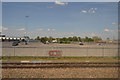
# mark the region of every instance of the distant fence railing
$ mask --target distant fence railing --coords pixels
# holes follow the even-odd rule
[[[46,56],[48,57],[52,55],[56,55],[66,57],[114,57],[118,56],[118,48],[114,48],[100,47],[2,47],[2,56],[33,56],[46,57]]]

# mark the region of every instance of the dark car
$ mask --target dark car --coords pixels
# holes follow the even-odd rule
[[[84,43],[80,43],[79,45],[84,45]]]
[[[16,41],[12,43],[12,46],[17,46],[19,43],[19,41]]]

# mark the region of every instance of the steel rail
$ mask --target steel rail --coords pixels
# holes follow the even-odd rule
[[[49,62],[12,62],[8,63],[7,62],[3,63],[0,63],[4,65],[5,64],[119,64],[119,62],[51,62],[53,63]]]
[[[119,64],[120,63],[1,63],[3,64],[2,67],[3,68],[70,68],[77,67],[75,68],[80,67],[120,67]]]

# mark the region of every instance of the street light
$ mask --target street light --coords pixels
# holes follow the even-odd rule
[[[26,29],[25,34],[25,43],[27,46],[27,33],[28,25],[27,18],[29,18],[29,16],[25,16],[26,20],[26,26],[25,24]]]

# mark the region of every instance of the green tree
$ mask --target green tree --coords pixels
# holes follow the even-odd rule
[[[25,39],[30,39],[30,37],[28,36],[24,36]]]
[[[73,37],[73,41],[78,41],[78,37],[74,36]]]
[[[82,42],[82,38],[80,37],[78,37],[78,41]]]
[[[92,38],[94,41],[95,42],[102,40],[101,38],[97,36],[93,36]]]
[[[35,40],[40,40],[40,37],[38,35],[36,39],[35,37]]]
[[[91,38],[89,38],[89,42],[95,41]]]
[[[58,43],[60,42],[60,38],[56,38]]]
[[[61,41],[67,41],[67,39],[68,38],[65,37],[61,38]]]
[[[42,37],[40,41],[44,43],[46,43],[47,40],[48,42],[48,38],[46,37]]]
[[[48,39],[49,42],[51,43],[54,39],[54,38],[50,36]]]
[[[84,39],[85,42],[89,42],[94,41],[93,39],[86,36]]]
[[[73,41],[73,38],[72,37],[68,37],[68,41]]]
[[[85,42],[89,42],[89,38],[86,36],[84,39]]]

